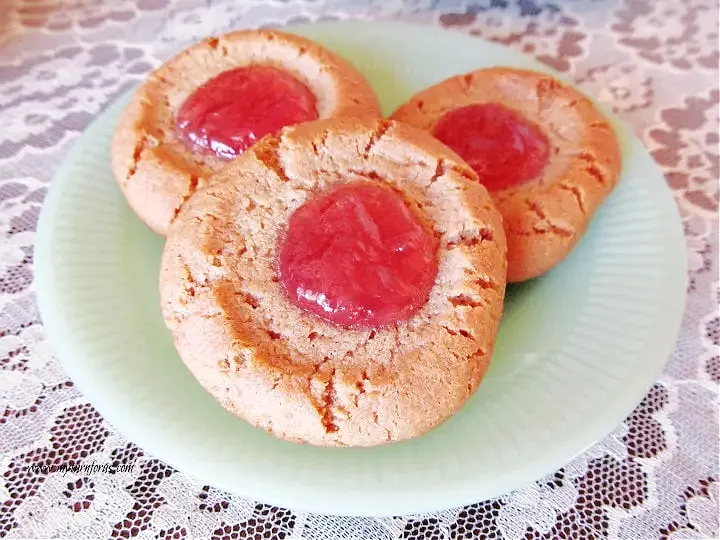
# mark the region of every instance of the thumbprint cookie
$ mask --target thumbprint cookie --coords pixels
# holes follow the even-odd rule
[[[476,390],[490,362],[503,305],[506,277],[506,246],[501,217],[473,170],[449,149],[421,130],[383,119],[337,117],[290,126],[259,141],[193,194],[169,229],[162,260],[160,288],[163,315],[180,356],[197,380],[224,408],[280,438],[324,446],[370,446],[413,438],[435,427],[459,409]]]
[[[274,132],[287,125],[339,115],[379,114],[379,105],[372,89],[360,73],[348,62],[312,41],[286,33],[268,30],[246,30],[207,39],[185,50],[154,71],[135,92],[116,129],[112,145],[112,169],[125,196],[135,213],[156,233],[163,235],[188,197],[213,174],[265,135]]]
[[[504,221],[508,250],[508,282],[518,282],[540,276],[565,259],[582,236],[598,207],[616,186],[620,176],[621,162],[619,146],[610,123],[585,96],[545,74],[499,67],[479,70],[447,79],[418,93],[394,112],[392,118],[427,131],[456,152],[474,169],[483,185],[489,190]]]

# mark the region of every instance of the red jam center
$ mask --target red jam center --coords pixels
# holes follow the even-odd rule
[[[516,112],[500,104],[489,103],[470,105],[454,109],[445,114],[436,125],[433,131],[435,137],[457,152],[478,174],[481,182],[491,192],[509,188],[539,176],[547,163],[549,155],[550,145],[546,136],[537,126],[529,122]]]
[[[267,66],[255,65],[226,71],[211,79],[190,95],[181,108],[177,117],[177,124],[181,137],[192,147],[215,153],[221,158],[232,159],[252,145],[266,134],[273,133],[285,126],[315,119],[317,115],[315,96],[304,84],[285,71]]]
[[[282,285],[295,305],[328,321],[344,327],[375,327],[393,324],[409,318],[426,302],[437,273],[437,239],[422,227],[400,196],[386,188],[370,184],[358,183],[340,187],[303,205],[291,216],[286,237],[279,251],[279,274]]]

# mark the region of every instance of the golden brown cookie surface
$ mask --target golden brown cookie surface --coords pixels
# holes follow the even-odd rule
[[[377,119],[330,118],[283,129],[278,137],[267,137],[246,152],[191,197],[168,232],[160,279],[162,310],[181,357],[200,383],[228,410],[282,438],[322,445],[367,446],[411,438],[432,429],[460,408],[478,386],[488,366],[501,316],[505,286],[506,248],[501,219],[488,194],[466,164],[427,134],[402,124]],[[409,209],[424,220],[438,240],[438,273],[427,300],[408,320],[380,328],[347,329],[305,312],[289,301],[279,281],[276,266],[278,244],[293,213],[308,201],[339,186],[360,182],[383,186],[402,196]]]
[[[417,94],[393,113],[392,118],[433,133],[439,121],[452,111],[477,104],[499,104],[518,114],[532,126],[537,126],[545,135],[549,149],[547,160],[540,173],[524,182],[491,193],[504,220],[508,246],[508,282],[517,282],[539,276],[561,262],[571,251],[586,229],[595,211],[617,184],[621,168],[620,152],[613,130],[608,121],[585,96],[547,75],[540,73],[499,67],[479,70],[447,79]]]
[[[317,118],[324,118],[340,115],[379,114],[379,105],[372,89],[359,72],[348,62],[310,40],[289,34],[271,30],[243,30],[208,39],[185,50],[153,72],[135,92],[116,129],[111,152],[113,172],[133,210],[156,233],[164,235],[185,200],[213,174],[228,163],[212,153],[195,151],[181,137],[176,123],[178,113],[190,96],[200,87],[229,70],[249,66],[265,66],[282,70],[307,87],[314,96]]]

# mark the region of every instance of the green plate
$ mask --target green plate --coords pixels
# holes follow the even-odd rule
[[[115,428],[153,455],[211,485],[273,504],[322,513],[384,515],[424,512],[461,505],[496,496],[549,474],[613,430],[629,414],[658,376],[673,347],[683,310],[686,278],[684,241],[678,214],[664,178],[641,143],[623,125],[618,125],[625,165],[620,186],[600,210],[584,240],[563,264],[543,278],[510,289],[493,365],[479,390],[461,411],[437,429],[413,441],[367,449],[318,448],[280,441],[224,411],[196,382],[179,359],[159,313],[157,280],[162,242],[131,213],[110,173],[109,148],[112,132],[128,95],[100,115],[78,142],[53,181],[41,216],[36,245],[36,279],[39,303],[47,334],[60,360],[83,393]],[[352,22],[296,27],[291,30],[316,40],[352,60],[375,86],[386,114],[421,89],[449,76],[484,66],[501,65],[550,70],[506,48],[462,34],[405,24]]]

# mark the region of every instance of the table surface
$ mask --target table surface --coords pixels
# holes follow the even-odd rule
[[[359,538],[488,538],[677,539],[718,537],[718,384],[720,380],[717,249],[718,245],[718,1],[709,0],[389,0],[2,0],[0,11],[0,399],[0,537],[17,538]],[[205,486],[148,455],[114,431],[73,386],[44,339],[33,291],[33,247],[37,220],[51,176],[87,124],[112,101],[177,50],[205,36],[234,28],[268,26],[350,18],[394,19],[446,26],[496,41],[533,56],[565,74],[583,90],[612,108],[643,140],[664,171],[680,208],[686,233],[689,268],[688,304],[676,349],[662,375],[639,406],[614,433],[550,477],[497,499],[439,513],[389,518],[338,518],[267,506]],[[37,465],[61,465],[77,461],[118,466],[117,473],[53,472]]]

